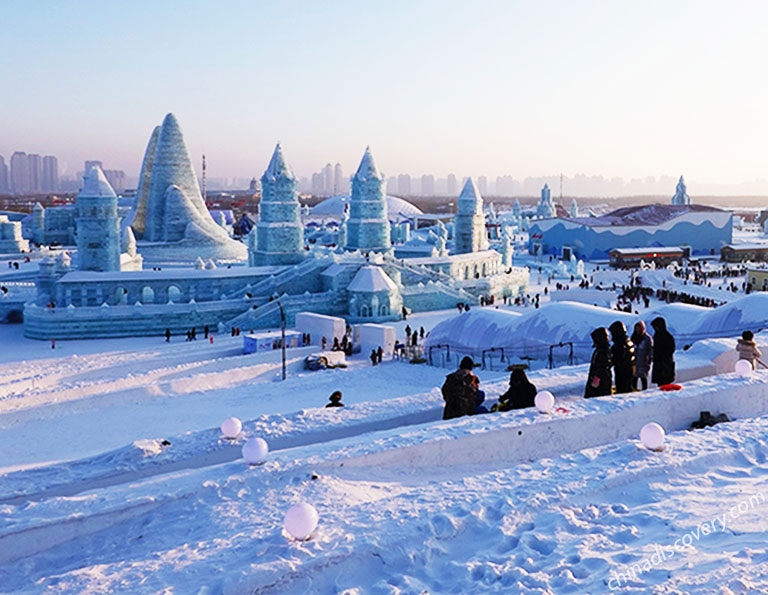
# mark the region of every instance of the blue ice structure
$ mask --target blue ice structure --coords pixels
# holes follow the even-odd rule
[[[376,165],[369,147],[367,147],[356,173],[352,178],[349,217],[346,230],[346,242],[345,247],[349,250],[356,250],[384,252],[389,251],[391,247],[390,234],[390,224],[388,216],[384,190],[384,180]]]
[[[437,226],[433,255],[416,258],[395,258],[390,247],[390,223],[380,175],[368,149],[353,180],[346,243],[338,250],[315,250],[305,255],[300,234],[301,216],[295,197],[295,181],[278,145],[262,180],[264,199],[260,220],[248,236],[249,266],[218,267],[209,259],[198,258],[196,267],[140,269],[135,248],[148,240],[136,241],[137,229],[177,233],[181,226],[152,223],[152,217],[167,217],[171,197],[190,214],[194,207],[182,185],[171,184],[166,191],[165,207],[153,206],[150,191],[137,205],[134,224],[125,229],[119,244],[114,233],[103,246],[94,247],[109,265],[91,266],[86,258],[78,270],[65,258],[45,258],[39,269],[36,298],[24,306],[25,336],[40,339],[60,339],[155,335],[183,333],[192,327],[259,329],[279,326],[282,312],[290,325],[300,311],[345,317],[351,323],[397,320],[404,307],[414,312],[452,308],[458,303],[477,304],[480,296],[516,295],[525,290],[529,279],[528,268],[506,266],[500,253],[487,249],[482,198],[471,181],[462,192],[459,209],[463,218],[456,223],[456,232],[464,237],[463,252],[450,254],[446,250],[447,229]],[[155,172],[162,161],[162,130],[146,169]],[[95,198],[106,204],[111,198],[103,187],[98,193],[84,190],[80,197],[87,202]],[[78,228],[88,223],[89,205],[84,202],[78,210]],[[114,211],[110,211],[105,219],[114,228]],[[196,226],[200,219],[194,214],[187,225]],[[122,248],[117,269],[113,255]],[[190,239],[187,228],[179,243]],[[153,175],[143,172],[143,183]]]
[[[682,174],[677,185],[675,195],[671,199],[670,204],[675,205],[691,205],[691,200],[687,192],[686,186],[684,182]]]
[[[249,252],[249,264],[253,266],[268,265],[295,264],[305,260],[303,227],[301,221],[296,178],[284,158],[280,144],[275,149],[269,164],[261,179],[262,194],[259,209],[259,220],[255,227],[255,248]]]
[[[126,223],[131,226],[137,240],[139,252],[148,260],[176,259],[190,261],[198,257],[235,260],[244,260],[247,256],[246,246],[231,239],[226,231],[214,221],[203,200],[184,138],[176,117],[170,113],[165,117],[161,126],[154,129],[147,147],[141,169],[134,210]]]
[[[547,183],[545,184],[541,191],[541,196],[540,201],[538,204],[536,213],[539,218],[552,218],[556,216],[556,208],[551,198],[551,191]]]
[[[457,200],[458,206],[454,224],[454,254],[464,254],[486,250],[488,246],[485,224],[485,217],[483,213],[483,201],[479,191],[472,179],[468,178]]]
[[[621,208],[600,217],[558,218],[532,221],[529,231],[529,251],[533,254],[547,254],[568,259],[573,255],[577,258],[591,260],[608,259],[610,250],[618,248],[673,247],[690,247],[691,253],[700,255],[717,253],[723,245],[732,243],[732,213],[716,208],[702,205],[672,205],[654,204]]]

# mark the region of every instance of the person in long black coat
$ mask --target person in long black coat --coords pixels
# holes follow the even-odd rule
[[[660,386],[673,383],[675,379],[675,364],[674,360],[675,342],[673,337],[667,329],[665,319],[661,317],[657,317],[650,323],[654,331],[654,342],[652,376],[652,382]]]
[[[504,394],[499,397],[499,402],[496,410],[503,411],[533,407],[537,391],[535,386],[527,377],[524,370],[520,369],[514,369],[510,375],[509,388]]]
[[[612,360],[608,330],[604,327],[600,327],[591,332],[591,336],[594,345],[594,349],[591,360],[584,397],[593,397],[611,395],[612,378],[611,374]]]
[[[619,321],[614,321],[609,328],[613,341],[612,349],[611,349],[615,380],[616,389],[616,393],[620,394],[632,392],[632,386],[635,369],[635,347],[631,340],[627,335],[626,328],[623,322]]]

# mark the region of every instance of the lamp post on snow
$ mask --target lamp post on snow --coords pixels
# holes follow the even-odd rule
[[[278,299],[277,303],[280,310],[281,322],[281,340],[282,362],[282,380],[286,380],[286,352],[285,337],[286,319],[284,310],[281,302]]]

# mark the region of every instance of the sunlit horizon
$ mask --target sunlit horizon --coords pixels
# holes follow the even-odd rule
[[[8,161],[14,151],[57,155],[62,174],[74,175],[89,158],[136,177],[151,130],[170,111],[178,116],[197,169],[205,152],[211,176],[244,178],[261,175],[278,140],[298,176],[308,177],[328,163],[341,163],[346,175],[353,172],[368,144],[385,174],[480,176],[529,177],[584,174],[625,179],[684,175],[689,184],[731,184],[768,178],[761,142],[768,132],[766,84],[759,75],[768,44],[761,26],[767,9],[763,3],[666,2],[488,2],[476,6],[432,1],[358,5],[350,2],[270,4],[238,2],[171,2],[158,5],[143,1],[127,4],[76,2],[58,5],[12,2],[2,5],[6,27],[0,39],[0,76],[6,84],[0,123],[0,154]]]

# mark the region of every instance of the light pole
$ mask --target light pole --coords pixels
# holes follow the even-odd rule
[[[281,322],[281,333],[282,337],[281,339],[282,361],[282,380],[286,380],[286,356],[285,333],[286,322],[285,313],[282,304],[278,299],[278,306],[280,310]]]

